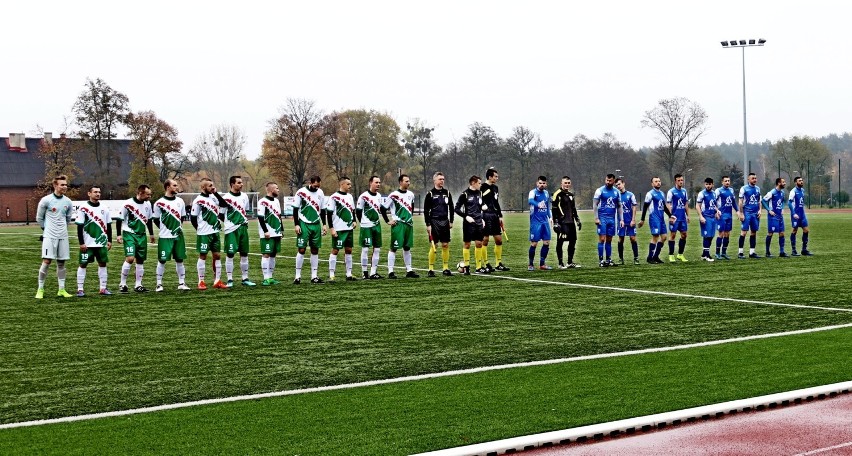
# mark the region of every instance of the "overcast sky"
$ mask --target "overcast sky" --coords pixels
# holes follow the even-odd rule
[[[639,126],[642,114],[662,98],[684,96],[702,105],[710,117],[703,144],[742,141],[742,50],[721,48],[721,40],[766,38],[767,45],[745,50],[749,141],[776,139],[797,134],[818,136],[852,130],[852,30],[849,25],[850,8],[845,2],[813,1],[604,1],[592,2],[526,1],[252,1],[27,1],[4,2],[1,28],[4,62],[0,134],[35,131],[35,125],[58,134],[87,78],[100,78],[129,97],[133,111],[150,110],[177,128],[187,148],[215,123],[232,123],[244,129],[248,138],[246,156],[258,157],[263,133],[287,97],[313,99],[323,111],[363,108],[388,112],[404,127],[407,120],[418,117],[437,127],[435,133],[442,144],[463,137],[470,123],[483,122],[505,138],[515,126],[523,125],[540,134],[545,144],[560,145],[579,133],[595,138],[606,132],[635,147],[655,145],[655,133]]]

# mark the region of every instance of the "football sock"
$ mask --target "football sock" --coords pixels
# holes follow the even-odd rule
[[[494,254],[496,263],[498,264],[502,263],[502,244],[496,244],[494,248]]]
[[[752,251],[755,249],[756,245],[756,235],[752,235],[749,239],[749,243],[751,251]]]
[[[739,251],[741,254],[743,251],[744,246],[745,242],[745,236],[741,234],[738,241]]]
[[[483,255],[484,247],[479,246],[481,247],[474,247],[475,260],[476,264],[476,269],[479,269],[483,267]]]
[[[248,256],[241,256],[240,261],[240,266],[243,280],[248,280],[249,276],[249,260]]]
[[[333,254],[330,254],[329,259],[329,274],[330,276],[334,276],[336,271],[337,255]]]
[[[362,248],[361,257],[361,264],[362,272],[368,272],[368,250],[367,246]]]
[[[797,236],[794,232],[790,237],[790,243],[792,250],[796,251],[796,238]]]
[[[568,250],[568,264],[573,263],[573,260],[575,252],[575,247],[576,241],[569,241]]]
[[[442,248],[442,255],[443,269],[445,270],[449,268],[450,252],[448,244],[445,248]]]
[[[86,269],[81,267],[77,267],[77,289],[79,290],[83,290],[84,288],[84,284],[86,276]]]
[[[269,270],[270,277],[271,279],[274,275],[275,268],[277,263],[276,256],[275,258],[274,256],[269,258]]]
[[[654,258],[659,258],[660,253],[661,254],[664,244],[664,242],[663,241],[659,241],[657,244],[657,246],[655,251]]]
[[[722,250],[722,254],[726,254],[730,239],[729,237],[725,237],[723,240]]]
[[[311,270],[311,279],[316,278],[318,277],[318,273],[319,259],[318,254],[311,254],[310,258]]]
[[[668,243],[669,251],[669,255],[674,255],[675,249],[675,241],[673,240],[669,240]]]
[[[179,285],[180,284],[185,284],[185,266],[183,262],[181,261],[182,262],[177,262],[175,263],[176,267],[176,272],[178,276]]]
[[[157,285],[162,285],[162,281],[165,270],[165,263],[159,262],[157,263],[156,272],[156,281]]]
[[[403,253],[403,257],[406,269],[409,272],[413,270],[412,265],[412,258],[411,251],[409,250],[404,250]]]
[[[122,265],[121,273],[120,278],[120,286],[126,286],[128,276],[131,268],[131,264],[125,261]]]
[[[612,251],[612,247],[611,242],[605,242],[604,244],[605,250],[606,258],[608,261],[611,257]]]
[[[780,252],[783,253],[785,252],[785,238],[784,236],[780,236],[779,239],[779,244]]]
[[[558,264],[561,265],[563,264],[563,247],[564,241],[561,236],[557,236],[557,242],[556,246],[557,252],[556,251],[557,255]]]
[[[142,279],[144,275],[144,265],[142,264],[136,263],[135,274],[135,286],[141,286],[142,284]]]
[[[529,260],[529,264],[530,266],[533,265],[535,254],[535,247],[530,245],[528,254]]]
[[[57,273],[58,285],[59,289],[65,289],[65,283],[67,274],[67,270],[64,261],[62,262],[57,262]]]
[[[465,266],[469,266],[470,262],[470,252],[469,248],[467,248],[463,250],[463,262]]]
[[[352,269],[353,265],[352,256],[351,254],[345,254],[344,256],[346,272],[346,276],[351,276],[352,274]]]
[[[301,271],[303,266],[304,260],[304,254],[302,253],[297,253],[295,261],[295,278],[297,279],[301,278]]]
[[[108,278],[108,274],[107,267],[99,267],[98,270],[99,285],[99,289],[106,289],[107,285]]]
[[[623,241],[619,242],[618,241],[617,248],[619,259],[623,260],[624,245]]]
[[[269,278],[270,277],[269,272],[269,257],[262,257],[261,260],[261,264],[263,279],[265,280]]]
[[[805,232],[802,236],[802,250],[807,250],[808,248],[808,243],[809,233]]]
[[[725,238],[718,237],[716,239],[715,245],[716,243],[716,255],[720,255],[723,242],[723,240]]]
[[[678,243],[678,254],[683,254],[685,250],[686,243],[686,239],[681,238]]]
[[[771,235],[767,235],[765,239],[765,243],[766,253],[769,254],[770,250],[771,243],[772,237]]]
[[[487,248],[484,244],[482,248],[481,259],[483,266],[488,262],[488,255]]]
[[[214,281],[216,282],[220,281],[221,275],[221,271],[222,267],[221,264],[221,260],[216,260],[213,262],[213,266],[215,278]]]
[[[652,243],[649,243],[648,257],[649,259],[654,257],[654,254],[656,249],[656,245],[654,242],[650,242]]]
[[[638,244],[636,240],[631,240],[631,245],[634,257],[634,258],[638,258],[639,255],[638,250]]]
[[[437,256],[435,250],[431,249],[430,249],[428,253],[428,260],[429,270],[434,270],[435,261]]]
[[[549,246],[550,245],[547,244],[543,245],[540,253],[541,255],[540,261],[540,265],[545,265],[546,260],[549,250]]]
[[[603,260],[604,250],[604,244],[601,242],[600,241],[597,245],[598,254],[599,256],[599,260]]]
[[[40,268],[39,267],[38,282],[38,288],[40,289],[44,288],[45,283],[48,270],[48,265],[42,262]]]
[[[388,261],[387,265],[389,273],[394,271],[396,256],[396,252],[392,250],[388,252]]]
[[[376,274],[377,272],[378,265],[380,260],[380,249],[374,249],[373,251],[371,269],[371,274]]]
[[[204,281],[205,280],[206,268],[206,261],[199,258],[197,261],[197,267],[198,281],[199,283]]]
[[[226,257],[225,264],[227,278],[229,281],[233,280],[233,269],[234,271],[233,257]]]

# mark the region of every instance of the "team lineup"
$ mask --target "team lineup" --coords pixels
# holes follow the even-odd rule
[[[185,261],[188,255],[182,223],[187,216],[196,232],[198,290],[207,290],[207,256],[212,256],[212,288],[227,289],[234,287],[234,259],[239,253],[240,283],[249,288],[257,284],[249,279],[249,199],[240,176],[229,177],[229,191],[220,195],[210,178],[201,179],[200,192],[187,209],[176,180],[164,181],[164,196],[151,203],[152,188],[142,184],[116,215],[100,204],[101,189],[93,185],[87,191],[88,199],[74,215],[65,175],[53,179],[53,193],[40,199],[36,216],[43,233],[36,299],[42,299],[49,267],[55,260],[59,297],[83,297],[88,264],[97,263],[99,295],[109,295],[107,265],[113,240],[112,224],[115,220],[115,241],[125,249],[118,292],[149,292],[143,283],[149,241],[157,245],[156,283],[154,291],[164,291],[163,280],[167,262],[174,259],[179,291],[187,291]],[[387,254],[387,278],[396,279],[397,254],[401,249],[406,278],[420,278],[414,268],[411,249],[414,245],[414,194],[410,189],[410,177],[401,173],[398,188],[385,198],[379,193],[381,178],[372,175],[367,188],[356,200],[350,192],[353,183],[346,177],[339,179],[337,192],[325,197],[319,176],[310,177],[308,185],[296,191],[293,206],[293,229],[296,236],[295,284],[301,284],[305,256],[310,253],[310,284],[326,283],[319,275],[319,254],[323,237],[330,233],[332,246],[328,261],[328,282],[335,282],[339,255],[342,249],[345,281],[355,281],[352,256],[357,226],[362,279],[383,279],[379,272],[382,244],[382,221],[391,228],[390,245]],[[772,189],[763,196],[753,172],[736,195],[727,176],[722,176],[720,188],[714,188],[714,180],[708,177],[693,204],[701,227],[703,261],[729,260],[728,249],[735,216],[741,223],[737,258],[762,258],[755,250],[762,211],[768,213],[765,257],[770,258],[772,241],[777,233],[780,257],[812,255],[808,247],[809,235],[803,178],[794,178],[795,187],[785,196],[786,181],[779,177]],[[608,174],[603,185],[595,191],[592,206],[598,238],[599,267],[624,265],[625,241],[629,239],[635,265],[641,264],[636,230],[648,222],[651,237],[645,262],[658,265],[667,238],[669,263],[687,262],[685,255],[690,214],[689,199],[682,174],[674,175],[674,186],[664,195],[660,178],[654,176],[639,213],[639,199],[627,189],[625,180]],[[475,174],[454,203],[441,172],[433,174],[433,188],[424,196],[423,213],[430,244],[427,277],[455,275],[450,268],[451,231],[457,215],[462,219],[463,258],[454,268],[463,275],[471,275],[471,243],[474,248],[475,274],[509,271],[502,258],[503,241],[506,236],[499,196],[497,170],[488,169],[484,181]],[[578,231],[582,229],[570,178],[564,175],[557,192],[549,193],[546,176],[540,176],[528,196],[530,223],[529,271],[554,269],[546,263],[553,232],[557,235],[557,259],[560,270],[582,267],[574,261]],[[266,183],[266,195],[258,200],[256,211],[264,287],[280,283],[273,277],[285,227],[277,183]],[[75,222],[79,246],[76,295],[65,291],[66,261],[71,260],[68,225]],[[783,210],[786,204],[791,215],[790,255],[787,251]],[[617,235],[618,262],[613,260],[612,240]],[[488,258],[488,244],[493,240],[494,266]],[[135,265],[135,283],[131,289],[127,279]],[[534,262],[538,243],[542,243],[538,265]],[[801,250],[797,250],[797,233],[802,229]],[[221,252],[225,252],[225,278],[222,274]],[[442,268],[435,268],[439,249]],[[749,252],[744,246],[748,235]],[[715,255],[711,254],[715,237]]]

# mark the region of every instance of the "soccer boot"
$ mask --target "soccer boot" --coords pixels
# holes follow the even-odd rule
[[[498,271],[508,271],[511,269],[507,267],[501,262],[496,266],[495,270]]]
[[[715,254],[715,260],[721,260],[722,258],[721,254]]]
[[[471,275],[470,268],[470,266],[465,266],[464,269],[463,275],[467,276]]]
[[[444,276],[448,276],[448,277],[453,275],[453,273],[448,269],[444,269],[442,273]]]
[[[687,262],[690,260],[687,260],[683,254],[678,254],[676,257],[679,261],[683,262]]]
[[[476,274],[488,274],[488,270],[483,267],[479,267],[481,268],[477,268],[474,272]]]
[[[85,290],[77,290],[76,295],[76,297],[81,298],[81,297],[85,297],[86,295],[84,291]]]
[[[281,281],[279,281],[273,278],[268,279],[270,280],[272,285],[277,285],[281,283]]]
[[[207,290],[208,288],[205,282],[204,281],[200,281],[197,286],[198,290]]]
[[[639,265],[640,263],[640,261],[638,257],[634,257],[633,261],[633,265]]]
[[[563,263],[559,263],[558,268],[563,270],[568,268],[567,267],[564,263]]]
[[[738,253],[738,254],[737,258],[740,259],[746,259],[745,255],[743,254],[745,253]]]
[[[791,254],[792,257],[796,257],[800,256],[798,252],[794,249]]]
[[[390,279],[396,279],[398,278],[395,273],[395,272],[392,271],[387,274],[387,278]]]
[[[229,289],[232,288],[233,288],[234,282],[232,279],[228,279],[225,286]]]
[[[346,281],[354,282],[359,280],[355,277],[350,275],[348,276],[346,276]]]
[[[412,270],[407,272],[405,277],[408,278],[420,278],[420,275],[414,271]]]
[[[150,291],[145,287],[140,285],[135,287],[134,290],[137,293],[146,293]]]
[[[546,264],[542,264],[539,266],[539,270],[551,270],[554,269],[550,266]]]
[[[57,292],[57,297],[70,298],[75,296],[69,293],[64,289],[60,289]]]
[[[490,263],[485,263],[487,264],[483,267],[489,272],[487,273],[491,273],[495,271],[496,270]]]
[[[721,256],[721,259],[728,260],[732,259],[726,254],[728,253],[723,253],[719,256]]]
[[[748,257],[751,259],[760,259],[761,257],[755,253],[750,253]]]
[[[164,290],[164,288],[162,284],[157,284],[155,288],[155,292],[163,292]]]
[[[435,271],[430,269],[427,273],[427,277],[432,278],[436,277],[436,275]]]
[[[363,279],[370,279],[370,276],[368,272],[364,271],[363,274]]]
[[[324,284],[325,282],[325,281],[318,277],[315,277],[311,279],[310,283],[313,284]]]
[[[714,262],[715,261],[714,258],[713,258],[709,256],[703,256],[700,258],[704,261],[710,262]]]
[[[273,285],[273,283],[271,279],[264,279],[261,283],[262,286],[269,286]]]
[[[370,281],[371,280],[377,280],[384,279],[382,278],[384,277],[377,273],[375,273],[369,276]]]
[[[609,266],[607,262],[604,260],[600,260],[599,265],[599,267],[604,268]]]
[[[785,252],[780,252],[779,257],[782,258],[787,258],[790,256]]]
[[[764,256],[766,258],[771,258],[775,257],[769,252],[766,252]]]
[[[218,280],[213,284],[213,288],[216,289],[226,289],[229,287],[220,280]]]
[[[113,294],[111,291],[106,288],[104,288],[99,290],[99,294],[102,295],[109,296]]]
[[[804,249],[801,251],[801,255],[804,256],[813,256],[813,253],[806,249]]]
[[[298,285],[301,284],[301,278],[295,278],[293,282],[294,285]]]
[[[177,290],[182,291],[188,291],[191,289],[184,283],[182,283],[178,285]]]
[[[570,269],[581,268],[581,265],[576,263],[570,263],[566,266]]]
[[[252,287],[256,286],[256,283],[253,282],[247,278],[241,281],[242,285],[245,286]]]
[[[652,257],[646,257],[646,262],[650,264],[656,264],[656,262],[654,258]]]
[[[120,293],[125,294],[129,293],[129,287],[126,285],[120,285],[119,290]]]
[[[674,263],[676,262],[676,258],[675,255],[669,255],[669,261],[670,263]]]
[[[36,293],[35,295],[35,299],[43,299],[44,295],[44,290],[43,288],[39,288]]]
[[[535,271],[535,267],[533,265],[529,265],[528,267],[528,271]]]
[[[616,267],[617,265],[618,264],[614,262],[610,259],[607,259],[606,262],[608,267]]]

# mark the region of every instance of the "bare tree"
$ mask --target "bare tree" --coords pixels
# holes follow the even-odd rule
[[[263,153],[263,160],[269,168],[271,174],[281,179],[289,185],[291,189],[301,187],[310,173],[318,173],[317,159],[321,156],[326,135],[325,126],[326,120],[321,110],[317,108],[313,100],[289,98],[281,109],[280,116],[270,122],[270,128],[267,132]]]
[[[98,175],[92,177],[112,188],[112,170],[118,159],[115,153],[115,147],[114,140],[117,136],[119,127],[124,123],[129,112],[129,100],[126,95],[115,90],[100,78],[93,81],[87,78],[85,88],[78,97],[73,107],[76,122],[79,127],[78,135],[85,140],[93,140],[88,142],[98,168]]]
[[[227,188],[227,181],[230,176],[235,174],[240,169],[240,161],[246,141],[246,137],[242,129],[234,125],[222,124],[211,128],[211,130],[199,136],[191,148],[191,153],[195,156],[199,166],[213,181],[220,188]]]
[[[432,133],[435,127],[426,127],[420,119],[415,119],[406,125],[407,132],[404,135],[402,141],[406,151],[419,169],[421,176],[421,182],[423,190],[431,188],[431,176],[434,172],[435,158],[441,151],[440,146],[437,145],[432,138]]]
[[[645,112],[641,122],[642,126],[654,129],[658,133],[660,140],[660,145],[652,151],[651,157],[654,163],[666,171],[671,182],[675,173],[681,173],[687,169],[692,161],[691,155],[698,150],[698,141],[706,130],[707,114],[701,106],[694,102],[682,97],[660,100],[655,108]]]

